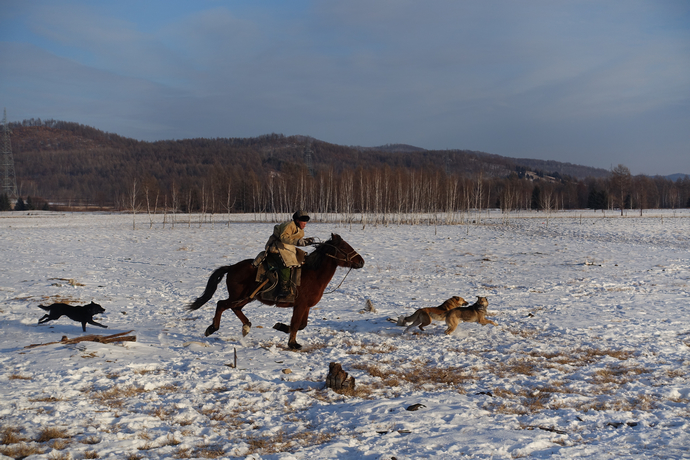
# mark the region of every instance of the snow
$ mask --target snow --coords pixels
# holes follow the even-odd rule
[[[341,286],[312,309],[309,326],[297,335],[303,351],[288,351],[286,335],[271,328],[275,322],[289,323],[291,311],[252,303],[243,309],[253,324],[250,334],[242,338],[240,321],[228,310],[217,333],[204,338],[217,302],[227,294],[222,282],[212,301],[194,313],[183,308],[202,293],[212,269],[254,256],[262,249],[274,223],[252,222],[252,216],[215,217],[215,222],[163,224],[161,215],[150,229],[147,216],[126,214],[0,213],[0,329],[0,453],[15,455],[19,448],[35,449],[27,458],[249,458],[253,459],[580,458],[689,458],[690,450],[690,210],[652,211],[642,217],[586,212],[511,215],[507,220],[497,210],[474,225],[341,225],[323,215],[307,226],[306,234],[324,239],[337,232],[365,258],[365,267],[351,272]],[[499,326],[462,323],[451,337],[443,334],[445,323],[408,333],[387,319],[439,304],[455,294],[473,303],[478,295],[489,298],[489,315]],[[40,325],[36,322],[45,312],[37,307],[59,301],[82,305],[94,300],[107,310],[95,318],[109,329],[81,325],[66,318]],[[340,394],[324,388],[329,362],[338,362],[357,380],[354,394]],[[25,348],[89,334],[109,335],[132,330],[137,342],[56,344]],[[57,428],[60,439],[39,441],[48,428]],[[339,268],[328,289],[335,289],[348,271]],[[376,312],[366,311],[366,300],[373,302]]]

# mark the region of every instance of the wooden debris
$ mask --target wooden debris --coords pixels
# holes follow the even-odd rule
[[[326,387],[335,390],[348,390],[346,389],[354,390],[355,386],[355,379],[351,376],[348,377],[348,373],[343,370],[340,363],[331,362],[329,366],[329,372],[326,381]]]
[[[226,363],[225,365],[231,368],[237,368],[237,351],[235,347],[234,350],[234,362],[232,363]]]
[[[125,341],[136,342],[136,336],[126,336],[134,330],[106,336],[91,334],[71,339],[64,335],[60,341],[44,343],[45,344],[33,344],[23,347],[26,348],[30,348],[54,344],[61,344],[65,345],[88,341],[102,343],[123,342]]]
[[[365,311],[371,312],[373,313],[377,313],[377,311],[373,303],[370,299],[367,299],[366,304]]]
[[[416,411],[422,408],[423,408],[427,407],[423,404],[419,403],[415,404],[413,404],[407,407],[406,410],[409,411]]]

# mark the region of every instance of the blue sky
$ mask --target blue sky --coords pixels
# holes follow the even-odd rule
[[[35,117],[77,122],[120,135],[148,141],[202,137],[250,137],[270,133],[299,134],[342,145],[374,146],[400,142],[430,149],[471,149],[507,156],[563,161],[608,169],[624,163],[635,174],[690,173],[690,2],[657,0],[590,1],[518,0],[463,1],[459,0],[243,1],[204,0],[188,1],[27,1],[3,0],[0,11],[0,101],[12,122]]]

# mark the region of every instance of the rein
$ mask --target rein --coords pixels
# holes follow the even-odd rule
[[[344,277],[338,285],[333,290],[326,292],[324,292],[324,296],[326,294],[330,294],[334,292],[338,289],[340,288],[345,279],[349,274],[352,269],[352,267],[350,267],[350,268]]]

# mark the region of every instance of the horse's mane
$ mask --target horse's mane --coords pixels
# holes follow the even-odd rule
[[[330,239],[317,245],[316,250],[307,255],[303,267],[308,269],[315,270],[319,268],[327,254],[330,254],[335,252],[333,248],[338,246],[342,241],[342,238],[336,234],[332,234]]]

